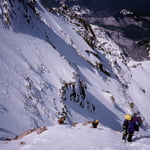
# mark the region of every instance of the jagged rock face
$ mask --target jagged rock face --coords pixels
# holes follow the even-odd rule
[[[53,7],[60,7],[62,3],[64,3],[71,7],[75,5],[80,5],[81,9],[78,9],[79,13],[81,13],[83,18],[89,22],[89,23],[98,25],[117,43],[123,48],[126,55],[130,57],[135,60],[139,61],[145,59],[149,60],[149,51],[145,44],[141,47],[140,47],[135,43],[137,43],[144,40],[149,40],[150,38],[150,11],[148,7],[150,4],[147,0],[142,1],[138,0],[131,1],[129,0],[125,1],[115,0],[94,0],[90,1],[84,0],[53,0],[49,2],[48,0],[41,0],[46,6],[50,8]],[[91,10],[83,14],[82,15],[81,10],[83,7],[88,9]]]
[[[95,22],[100,26],[109,34],[112,39],[122,47],[123,47],[127,55],[133,59],[136,60],[140,61],[144,59],[150,60],[149,53],[149,48],[147,48],[147,45],[150,38],[150,17],[146,17],[140,16],[134,12],[123,9],[124,10],[122,10],[114,15],[115,16],[107,17],[103,17]],[[141,47],[137,44],[142,42],[143,43]],[[144,44],[142,41],[144,40],[145,41]]]
[[[74,9],[72,9],[65,5],[62,5],[62,6],[58,8],[54,8],[51,10],[52,12],[58,14],[56,15],[61,15],[63,17],[69,22],[70,22],[75,25],[77,26],[78,30],[77,29],[75,30],[79,33],[78,34],[82,36],[89,46],[94,48],[96,44],[96,38],[94,33],[89,23],[84,19],[83,18],[81,15],[74,12]]]
[[[3,2],[2,0],[0,4],[1,8],[0,7],[1,11],[1,18],[3,22],[7,27],[11,24],[12,25],[16,22],[16,18],[20,15],[24,15],[25,18],[29,17],[27,16],[28,12],[29,11],[28,6],[30,6],[30,8],[34,9],[35,0],[19,0],[19,2],[17,2],[13,0],[3,0]],[[14,19],[15,21],[12,20]]]

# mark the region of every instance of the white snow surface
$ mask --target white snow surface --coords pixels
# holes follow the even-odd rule
[[[92,150],[150,150],[150,132],[149,128],[150,120],[149,113],[150,115],[150,78],[150,61],[136,62],[122,57],[122,51],[105,33],[101,33],[98,27],[92,26],[99,43],[100,49],[92,49],[80,35],[74,30],[76,26],[65,21],[61,18],[47,11],[37,0],[36,5],[36,10],[40,13],[39,19],[30,8],[28,12],[31,17],[30,24],[26,22],[26,18],[23,17],[25,12],[22,4],[15,1],[14,10],[16,13],[9,28],[5,28],[3,24],[2,13],[0,13],[0,87],[0,149],[3,150]],[[140,133],[135,133],[132,143],[122,143],[122,137],[121,128],[125,113],[132,113],[139,110],[144,122],[142,128],[140,128]],[[85,99],[79,97],[81,103],[71,100],[70,95],[72,93],[71,86],[67,87],[66,97],[65,101],[61,98],[63,83],[75,83],[75,90],[77,94],[80,93],[79,84],[81,80],[86,84]],[[34,132],[20,140],[5,141],[4,138],[12,138],[22,133],[26,130],[42,126],[46,126],[48,130],[39,135]],[[68,116],[64,125],[58,125],[57,121],[66,106],[67,108]],[[83,123],[97,119],[101,122],[96,129],[91,128],[91,124],[84,126]],[[106,75],[104,72],[93,66],[97,63],[103,63],[103,69],[109,72],[111,76]],[[76,127],[70,126],[75,122],[79,123]],[[134,103],[134,109],[130,108],[130,103]],[[93,53],[99,56],[93,55]]]
[[[44,132],[40,135],[35,134],[37,133],[33,133],[23,138],[24,139],[8,142],[2,141],[0,145],[1,149],[6,150],[34,150],[32,149],[41,150],[71,150],[69,149],[76,150],[126,150],[130,149],[135,150],[147,150],[150,148],[149,141],[149,137],[147,136],[142,137],[138,136],[134,136],[133,140],[135,141],[131,143],[124,143],[120,140],[121,138],[121,133],[117,131],[113,131],[109,128],[98,126],[98,128],[91,128],[91,126],[90,125],[84,126],[81,124],[79,124],[75,127],[74,127],[66,125],[57,125],[49,127],[47,131]]]

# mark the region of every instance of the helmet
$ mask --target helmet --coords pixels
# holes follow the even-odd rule
[[[132,118],[133,117],[129,114],[127,114],[123,117],[127,120],[131,120]]]
[[[99,120],[95,120],[96,123],[99,123]]]

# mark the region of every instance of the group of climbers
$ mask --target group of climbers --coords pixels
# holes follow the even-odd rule
[[[126,141],[126,138],[128,142],[132,142],[132,138],[134,133],[134,131],[139,131],[139,127],[140,127],[142,123],[142,119],[141,118],[138,114],[139,113],[134,113],[133,116],[129,114],[127,114],[125,115],[125,119],[122,126],[123,128],[123,135],[122,139]]]
[[[125,115],[125,119],[122,126],[123,130],[123,134],[122,139],[126,141],[127,140],[128,142],[132,142],[132,138],[134,133],[134,131],[139,131],[139,127],[141,126],[142,122],[142,120],[138,113],[134,113],[133,115],[127,114]],[[91,123],[92,127],[93,128],[97,128],[98,124],[99,124],[99,120],[95,120],[93,121],[89,121],[87,124]],[[64,118],[60,118],[58,121],[59,124],[64,124]]]

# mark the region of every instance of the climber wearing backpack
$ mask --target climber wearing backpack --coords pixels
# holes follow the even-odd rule
[[[96,120],[92,121],[92,126],[93,128],[97,128],[98,124],[99,124],[99,120]]]
[[[131,115],[130,114],[126,114],[125,116],[125,120],[124,120],[123,124],[122,128],[123,126],[123,135],[122,139],[125,140],[126,143],[126,137],[128,142],[132,142],[132,138],[135,128],[134,130],[135,123]]]
[[[135,121],[135,127],[134,125],[135,131],[139,131],[139,128],[142,124],[142,120],[139,114],[140,113],[134,113],[133,118],[134,123]]]

